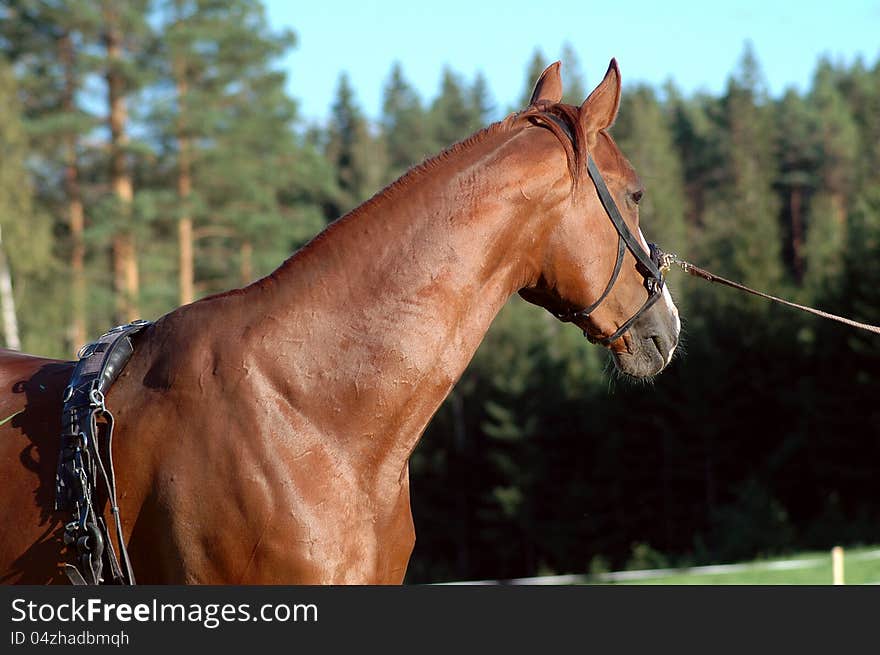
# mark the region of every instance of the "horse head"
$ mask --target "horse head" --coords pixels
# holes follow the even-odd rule
[[[550,65],[537,81],[529,107],[520,114],[537,125],[550,129],[567,149],[570,180],[567,193],[560,195],[541,241],[540,272],[534,281],[518,292],[525,300],[544,307],[560,319],[575,322],[589,339],[610,349],[617,369],[635,378],[654,376],[669,363],[678,342],[680,327],[678,312],[663,281],[658,251],[645,240],[639,225],[638,203],[645,191],[639,178],[608,132],[617,117],[621,93],[621,80],[617,62],[612,59],[605,77],[579,108],[561,103],[562,87],[559,62]]]

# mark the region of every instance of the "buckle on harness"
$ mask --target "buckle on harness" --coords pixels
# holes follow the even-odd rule
[[[93,388],[89,394],[89,399],[93,408],[99,409],[102,411],[106,411],[105,400],[104,394],[97,388]]]

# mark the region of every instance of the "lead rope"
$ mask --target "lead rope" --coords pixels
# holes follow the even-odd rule
[[[880,327],[856,321],[807,306],[796,303],[756,290],[714,274],[679,258],[676,254],[661,252],[659,254],[660,269],[665,272],[674,264],[679,266],[685,273],[716,283],[746,292],[753,295],[821,317],[874,333],[880,335]]]

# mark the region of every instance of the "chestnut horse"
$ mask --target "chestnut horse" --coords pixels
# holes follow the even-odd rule
[[[197,301],[165,314],[136,337],[135,353],[106,399],[116,419],[113,454],[124,535],[138,584],[251,584],[402,583],[415,539],[409,499],[408,460],[428,423],[467,366],[497,313],[514,292],[575,324],[592,340],[604,342],[620,371],[635,377],[654,376],[670,362],[680,328],[677,310],[662,283],[648,308],[645,271],[631,244],[648,251],[638,225],[639,179],[607,131],[617,115],[621,91],[619,69],[613,59],[604,78],[580,107],[564,104],[558,61],[543,71],[528,107],[483,130],[419,166],[325,230],[266,277],[246,287]],[[0,473],[0,579],[7,583],[67,582],[59,568],[67,555],[59,535],[70,515],[52,510],[62,399],[74,363],[5,351],[0,354]],[[621,237],[586,170],[594,161],[632,237],[624,255]]]

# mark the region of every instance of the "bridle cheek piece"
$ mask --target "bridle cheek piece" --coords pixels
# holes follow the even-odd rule
[[[611,291],[621,271],[624,256],[627,249],[633,254],[637,261],[637,270],[645,276],[645,286],[649,296],[644,304],[612,334],[606,337],[594,337],[584,330],[584,334],[590,342],[607,346],[619,338],[661,297],[665,281],[663,273],[669,266],[668,256],[656,244],[648,243],[650,252],[646,253],[640,243],[627,226],[592,156],[588,156],[587,168],[605,210],[619,235],[617,259],[610,280],[597,300],[589,306],[580,310],[555,313],[558,319],[565,322],[571,322],[586,318],[601,304]]]

